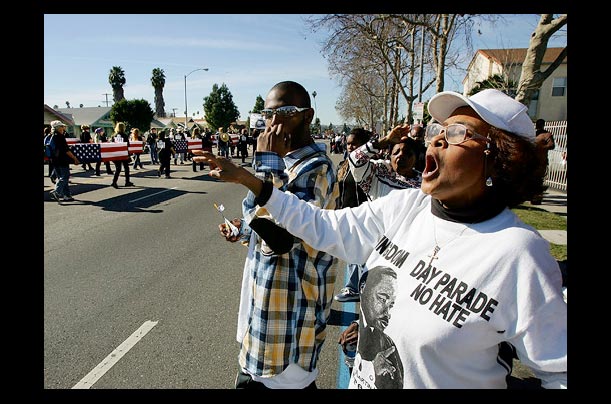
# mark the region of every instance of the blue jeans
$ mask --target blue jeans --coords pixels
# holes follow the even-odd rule
[[[157,149],[156,144],[149,144],[151,161],[154,164],[158,164],[159,161],[158,160]]]
[[[58,179],[55,185],[55,191],[57,195],[61,197],[65,196],[66,197],[70,197],[71,195],[69,188],[68,182],[69,182],[70,171],[68,166],[56,166],[55,169]]]
[[[224,158],[229,158],[229,147],[227,146],[222,146],[219,148],[221,156],[226,157]]]
[[[135,169],[139,166],[143,166],[141,162],[140,161],[140,154],[134,154],[135,157],[134,160],[133,168]]]
[[[364,265],[356,264],[347,264],[347,269],[348,273],[347,280],[345,287],[355,292],[360,293],[360,289],[361,277],[363,270]]]

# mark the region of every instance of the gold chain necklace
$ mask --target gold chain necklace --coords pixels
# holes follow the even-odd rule
[[[433,227],[435,242],[435,244],[432,255],[427,255],[430,259],[428,266],[430,266],[434,259],[438,259],[437,255],[441,248],[446,246],[457,239],[458,238],[467,230],[468,226],[466,224],[465,226],[456,236],[441,246],[439,244],[437,239],[436,230],[436,225],[435,218],[433,215]]]

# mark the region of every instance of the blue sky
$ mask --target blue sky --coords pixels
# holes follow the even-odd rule
[[[124,89],[126,99],[148,99],[154,111],[154,92],[150,79],[154,68],[162,68],[167,78],[163,93],[166,111],[171,113],[174,107],[177,116],[184,116],[185,93],[184,76],[195,69],[207,67],[209,71],[195,71],[187,77],[188,116],[202,117],[203,113],[203,98],[209,95],[213,84],[227,84],[240,113],[240,119],[245,119],[254,105],[257,95],[265,97],[268,90],[278,81],[291,80],[299,82],[311,93],[316,90],[315,106],[322,124],[344,124],[335,110],[335,102],[341,90],[328,73],[327,63],[320,52],[322,33],[311,34],[303,21],[303,14],[204,14],[200,15],[162,14],[95,14],[77,15],[47,14],[44,18],[44,102],[50,106],[66,107],[66,100],[74,107],[106,106],[106,96],[112,106],[112,89],[107,79],[112,66],[119,66],[125,71],[126,83]],[[476,25],[473,41],[473,48],[509,48],[528,47],[530,35],[540,18],[534,14],[506,15],[506,21],[493,27],[487,24]],[[452,72],[446,75],[446,90],[462,91],[461,82],[464,76],[462,72]],[[566,35],[558,35],[547,46],[566,46]],[[466,58],[465,67],[473,55]]]

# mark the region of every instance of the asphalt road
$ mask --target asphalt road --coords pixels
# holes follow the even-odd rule
[[[104,174],[98,178],[74,165],[70,185],[75,201],[58,203],[48,197],[52,185],[44,170],[44,364],[43,387],[47,389],[233,389],[239,348],[235,337],[242,270],[247,251],[245,246],[226,242],[218,233],[217,225],[223,220],[212,204],[224,204],[228,218],[240,215],[245,189],[238,185],[219,182],[208,176],[208,170],[193,172],[190,164],[171,166],[173,179],[158,178],[148,156],[142,156],[144,170],[131,170],[134,187],[115,189],[111,187],[112,176]],[[339,389],[347,387],[348,373],[336,341],[344,326],[354,319],[359,305],[334,302],[326,341],[321,354],[317,384],[322,389]],[[530,372],[516,361],[511,387],[521,389],[537,388],[538,383]],[[336,294],[344,284],[344,270],[341,266],[335,288]],[[336,165],[342,156],[331,155]],[[125,183],[122,175],[118,185]]]
[[[208,170],[193,172],[190,164],[171,166],[173,179],[158,178],[147,156],[143,156],[144,170],[131,170],[134,187],[115,189],[109,186],[113,177],[105,174],[97,177],[73,165],[70,185],[75,201],[58,203],[50,199],[51,181],[44,177],[44,389],[92,388],[98,389],[232,389],[234,384],[239,346],[235,339],[240,288],[247,247],[226,242],[218,233],[217,226],[222,220],[212,203],[224,204],[227,217],[239,216],[245,188],[235,184],[221,183],[208,176]],[[342,322],[351,319],[340,314],[347,306],[335,302],[333,309],[334,324],[330,325],[320,364],[319,388],[331,389],[340,388],[345,370],[336,344]],[[337,292],[343,284],[343,273],[336,286]],[[125,182],[121,176],[119,186]]]

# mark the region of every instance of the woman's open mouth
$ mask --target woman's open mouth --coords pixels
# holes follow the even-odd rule
[[[430,179],[438,175],[439,166],[436,157],[431,154],[426,153],[426,157],[425,162],[425,166],[422,174],[422,178],[425,179]]]

